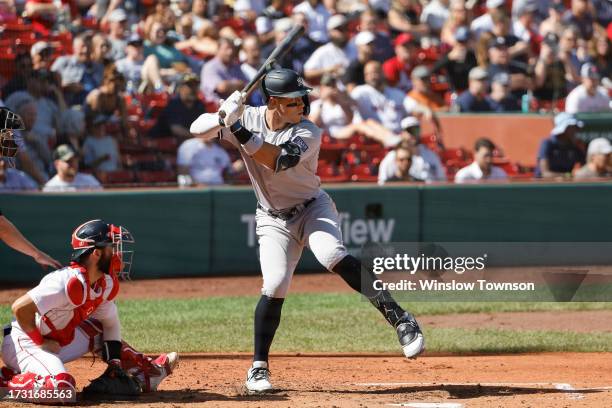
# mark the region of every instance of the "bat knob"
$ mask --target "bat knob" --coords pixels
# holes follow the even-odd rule
[[[226,114],[226,112],[222,110],[220,112],[219,110],[219,114],[218,112],[220,118],[223,119],[225,118]]]

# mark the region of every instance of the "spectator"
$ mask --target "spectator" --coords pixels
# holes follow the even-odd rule
[[[408,92],[412,86],[410,79],[410,75],[415,65],[417,49],[417,44],[413,36],[408,33],[402,33],[394,40],[395,56],[384,62],[383,69],[387,83],[391,86],[398,88],[404,92]]]
[[[605,88],[600,85],[600,75],[596,66],[591,63],[585,63],[582,67],[580,72],[583,83],[572,90],[567,97],[565,111],[570,114],[586,112],[609,112],[611,109],[610,102],[610,98]]]
[[[594,36],[590,43],[590,54],[592,61],[598,69],[602,79],[602,85],[608,89],[612,89],[612,45],[610,39],[606,37],[605,33],[599,33]]]
[[[196,33],[200,31],[203,26],[207,24],[212,24],[208,18],[207,11],[207,0],[193,0],[192,5],[191,13],[193,20],[193,29]]]
[[[91,41],[92,45],[92,60],[98,63],[104,67],[113,62],[110,54],[111,48],[111,44],[107,37],[104,33],[99,32],[94,34]]]
[[[412,72],[411,77],[413,88],[408,94],[404,105],[405,109],[408,113],[421,111],[424,108],[431,111],[446,111],[447,107],[442,97],[432,90],[431,81],[431,71],[426,67],[422,65],[414,68]]]
[[[517,112],[521,110],[521,107],[519,101],[510,91],[510,78],[508,74],[504,73],[499,73],[492,79],[491,86],[491,92],[488,98],[494,112]]]
[[[92,169],[97,172],[111,172],[120,169],[120,155],[117,141],[111,136],[107,134],[105,124],[108,118],[103,115],[98,115],[91,121],[90,132],[84,142],[82,151],[83,153],[83,160],[86,167]]]
[[[51,66],[53,54],[53,48],[50,43],[43,41],[38,41],[31,47],[30,52],[31,57],[32,61],[32,70],[38,70],[42,69],[49,70]]]
[[[31,22],[33,32],[34,31],[40,36],[45,37],[49,35],[55,24],[60,10],[58,8],[55,2],[48,0],[25,0],[25,7],[22,16],[28,18]]]
[[[332,15],[328,9],[325,6],[321,0],[305,0],[293,8],[292,13],[301,13],[305,15],[308,21],[307,36],[313,41],[321,45],[325,44],[330,40],[328,36],[329,29],[328,22]]]
[[[344,76],[344,82],[349,92],[356,86],[365,84],[364,71],[365,64],[373,59],[375,35],[372,33],[367,31],[363,31],[355,36],[355,44],[357,48],[357,58],[350,63]]]
[[[425,35],[428,31],[428,27],[419,21],[420,5],[417,0],[391,0],[391,7],[388,13],[388,21],[392,33],[397,34],[401,32]]]
[[[394,162],[395,160],[395,172],[383,183],[385,184],[397,182],[422,182],[423,180],[416,179],[411,175],[410,171],[413,161],[412,153],[411,149],[403,145],[400,145],[394,149],[395,155]]]
[[[282,67],[292,69],[301,74],[304,72],[304,65],[307,60],[312,54],[317,47],[317,43],[313,42],[308,36],[299,37],[293,46],[292,52],[287,53],[284,57],[278,60],[277,64]],[[273,52],[274,48],[284,40],[288,33],[296,24],[307,25],[307,21],[304,14],[299,13],[293,14],[292,18],[284,18],[276,20],[274,28],[274,42],[264,49],[263,54],[264,60]]]
[[[31,73],[33,69],[33,62],[30,53],[24,53],[18,53],[15,58],[15,73],[9,81],[2,87],[2,96],[5,101],[14,92],[26,90],[27,81],[31,77]]]
[[[153,13],[148,15],[144,24],[144,31],[150,39],[150,34],[159,29],[158,28],[154,29],[153,26],[157,23],[161,24],[164,34],[173,29],[176,21],[176,16],[170,7],[170,0],[156,0]]]
[[[591,11],[590,0],[572,0],[570,10],[566,12],[563,19],[564,23],[569,26],[573,26],[578,29],[580,38],[584,40],[589,40],[592,38],[594,31],[594,19]]]
[[[504,170],[496,166],[492,165],[493,152],[495,149],[495,145],[488,138],[481,138],[476,141],[474,149],[474,162],[458,171],[455,176],[455,183],[462,184],[462,183],[486,180],[506,180],[507,176]]]
[[[195,75],[190,73],[184,75],[180,82],[178,90],[178,95],[170,100],[168,104],[160,113],[154,126],[149,133],[151,137],[166,137],[173,136],[180,140],[184,140],[192,137],[189,131],[189,128],[192,122],[205,112],[205,107],[198,98],[199,78]]]
[[[443,26],[440,34],[440,38],[443,43],[453,46],[456,40],[455,38],[456,32],[459,27],[466,27],[470,25],[468,13],[464,0],[450,0],[450,15]]]
[[[115,64],[117,71],[122,74],[126,81],[126,89],[128,93],[136,93],[143,82],[144,55],[143,42],[141,38],[137,34],[133,34],[128,38],[126,47],[125,48],[125,57],[118,60]],[[148,74],[148,75],[153,77],[152,83],[161,83],[162,80],[158,70]]]
[[[197,34],[186,40],[177,42],[174,44],[176,48],[182,51],[185,50],[190,49],[197,53],[197,54],[206,58],[212,57],[217,54],[218,50],[219,31],[211,21],[207,20],[203,20],[196,31],[194,23],[194,32]]]
[[[115,61],[125,58],[127,42],[126,37],[127,31],[128,16],[124,9],[120,8],[115,8],[110,14],[108,19],[109,23],[109,34],[108,39],[111,48],[109,53],[112,60]]]
[[[219,185],[224,184],[224,174],[232,170],[232,163],[227,152],[213,140],[205,140],[196,137],[185,140],[179,147],[177,157],[178,172],[179,176],[188,176],[187,180],[191,180],[191,183],[185,184],[212,185]],[[238,168],[238,162],[234,165]]]
[[[505,73],[509,75],[511,80],[511,89],[518,94],[523,94],[530,86],[530,82],[526,65],[514,60],[511,60],[508,48],[508,43],[506,37],[494,37],[489,42],[489,48],[488,52],[489,58],[489,64],[487,70],[490,79],[499,73]]]
[[[175,41],[175,47],[178,49],[176,42],[189,40],[194,36],[193,23],[193,18],[190,14],[186,14],[179,17],[177,20],[174,33],[173,41]]]
[[[156,21],[151,24],[149,35],[145,41],[144,56],[145,54],[145,70],[149,71],[156,71],[160,72],[161,76],[169,82],[173,81],[177,75],[188,70],[188,62],[186,56],[184,55],[173,46],[168,44],[167,31],[162,23]],[[162,84],[155,84],[158,91]]]
[[[554,119],[554,127],[549,138],[543,140],[539,150],[535,175],[542,178],[569,178],[576,164],[584,164],[584,152],[577,146],[575,137],[578,129],[583,127],[583,122],[576,119],[574,116],[567,113],[558,113]]]
[[[16,92],[6,101],[7,107],[16,113],[22,118],[25,130],[14,130],[15,139],[20,141],[20,149],[18,150],[17,157],[20,168],[33,178],[39,184],[43,184],[47,181],[49,172],[51,165],[51,157],[48,144],[43,144],[41,137],[37,136],[33,129],[37,116],[37,105],[35,99],[26,92]]]
[[[563,14],[566,9],[563,0],[549,0],[548,17],[543,21],[540,24],[538,32],[544,38],[550,33],[552,33],[559,37],[562,35],[564,25],[562,19]]]
[[[573,69],[568,59],[562,60],[562,56],[559,52],[558,41],[558,37],[553,33],[548,33],[541,45],[540,55],[535,67],[534,95],[538,100],[551,101],[556,101],[563,98],[567,95],[567,84],[574,79],[571,73]]]
[[[408,116],[402,120],[401,124],[402,130],[401,134],[402,140],[401,145],[411,150],[412,154],[412,163],[410,169],[410,174],[416,179],[423,180],[427,182],[446,181],[446,172],[438,155],[426,146],[421,143],[421,129],[419,121],[416,117]],[[390,177],[395,174],[396,168],[395,160],[396,150],[391,150],[380,163],[378,175],[378,183],[382,185]]]
[[[11,167],[7,158],[2,157],[0,160],[0,192],[32,190],[38,190],[38,184],[30,177],[26,173]]]
[[[469,89],[461,94],[456,100],[456,103],[460,112],[491,112],[495,110],[489,98],[487,98],[488,78],[487,72],[482,67],[473,67],[469,74]]]
[[[244,20],[248,23],[253,23],[258,15],[262,13],[266,6],[267,0],[236,0],[233,7],[234,13],[236,16]]]
[[[376,61],[370,61],[365,65],[364,74],[366,84],[355,87],[350,95],[357,103],[359,114],[362,120],[374,120],[390,131],[396,134],[401,131],[400,122],[402,118],[406,116],[404,105],[405,94],[397,88],[387,86],[382,72],[382,68],[380,63]]]
[[[421,23],[429,27],[432,34],[438,35],[440,33],[445,22],[450,16],[449,6],[450,0],[431,0],[423,9],[420,18]]]
[[[228,97],[236,90],[241,90],[246,83],[246,78],[241,70],[240,65],[237,61],[237,48],[232,40],[223,37],[219,39],[219,47],[216,57],[204,64],[200,77],[207,79],[201,83],[201,90],[207,100],[217,102]]]
[[[73,39],[73,55],[59,56],[52,65],[51,70],[61,75],[61,84],[67,106],[80,105],[83,103],[88,93],[95,89],[102,83],[103,71],[103,66],[91,60],[91,39],[87,35],[81,34]]]
[[[255,77],[256,74],[262,64],[261,51],[261,47],[256,35],[251,35],[244,38],[242,42],[242,50],[244,57],[244,61],[241,65],[242,72],[248,81]],[[251,106],[260,106],[264,104],[263,97],[260,91],[256,89],[249,98]]]
[[[580,78],[579,74],[581,65],[582,64],[577,55],[576,52],[578,41],[578,30],[574,27],[566,27],[563,31],[559,41],[559,56],[561,61],[563,62],[567,72],[571,75],[572,79],[570,85],[571,87],[575,86],[580,82]],[[568,72],[568,67],[572,68]]]
[[[549,9],[552,3],[560,0],[513,0],[511,9],[512,19],[517,20],[521,12],[526,6],[531,7],[533,4],[534,8],[534,21],[538,23],[542,21],[547,17],[549,13]],[[536,32],[538,31],[534,30]]]
[[[125,90],[125,78],[112,63],[105,68],[104,72],[102,85],[88,94],[85,103],[85,111],[87,118],[92,119],[99,115],[104,115],[113,122],[119,124],[124,139],[128,136],[127,110],[123,94]]]
[[[511,31],[519,40],[528,44],[534,41],[537,34],[537,28],[535,24],[535,14],[538,8],[536,3],[527,2],[517,9],[516,13],[516,17],[512,25]]]
[[[360,15],[359,24],[359,31],[349,42],[347,49],[347,55],[351,61],[357,60],[358,46],[356,43],[357,35],[362,32],[369,32],[374,34],[373,47],[373,59],[374,59],[382,63],[395,55],[394,49],[390,37],[386,32],[380,31],[380,19],[376,12],[373,9],[369,8],[363,11]]]
[[[612,147],[609,140],[606,138],[596,138],[589,143],[587,151],[587,163],[575,172],[574,177],[577,180],[604,178],[608,178],[612,176],[612,163],[611,159],[612,155]]]
[[[347,53],[346,48],[348,41],[348,33],[347,18],[340,14],[336,14],[328,19],[327,26],[330,42],[317,48],[304,65],[304,73],[305,79],[314,82],[319,82],[323,74],[327,73],[341,78],[350,63]]]
[[[508,50],[508,54],[512,62],[518,62],[523,64],[527,64],[531,49],[530,48],[529,40],[523,40],[512,33],[511,20],[507,13],[504,9],[497,9],[492,14],[493,27],[491,31],[483,34],[481,38],[491,36],[490,43],[493,43],[495,38],[503,38],[506,46]]]
[[[68,145],[61,145],[56,148],[53,154],[54,163],[57,173],[54,177],[49,180],[43,187],[43,191],[48,192],[71,192],[81,190],[98,190],[103,188],[96,178],[90,174],[79,173],[79,158],[75,151]]]
[[[455,33],[455,41],[450,51],[434,64],[431,72],[446,72],[451,89],[456,93],[460,93],[468,88],[468,79],[469,73],[472,68],[476,67],[477,63],[476,56],[469,46],[469,30],[465,27],[459,27]]]
[[[386,146],[398,144],[399,139],[394,134],[383,126],[377,121],[373,119],[360,120],[354,117],[354,112],[357,108],[356,103],[346,92],[338,89],[337,80],[330,75],[325,74],[321,80],[319,91],[319,99],[312,102],[309,119],[330,134],[334,139],[347,139],[351,137],[356,133],[360,133],[367,137],[377,141]]]
[[[492,31],[494,25],[492,15],[496,10],[505,8],[505,0],[486,0],[486,6],[487,10],[486,13],[473,20],[469,28],[477,39],[482,33]]]
[[[274,39],[274,29],[276,21],[287,17],[283,10],[283,0],[271,0],[269,4],[257,18],[255,21],[256,33],[260,41],[264,45],[268,45],[273,43]]]

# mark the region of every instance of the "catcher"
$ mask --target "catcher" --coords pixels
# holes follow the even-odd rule
[[[178,354],[174,352],[161,355],[155,359],[142,355],[121,340],[121,331],[115,299],[119,290],[119,278],[128,279],[133,252],[125,250],[124,245],[135,242],[127,229],[99,220],[91,220],[77,227],[72,236],[72,254],[70,266],[55,271],[45,276],[38,285],[16,300],[11,306],[15,317],[10,325],[5,326],[3,334],[2,357],[5,365],[0,372],[0,387],[8,387],[8,390],[75,390],[75,378],[66,371],[64,364],[91,352],[101,356],[108,366],[104,373],[83,389],[84,396],[99,395],[107,398],[118,395],[134,396],[144,392],[155,391],[163,379],[172,373],[178,363]]]

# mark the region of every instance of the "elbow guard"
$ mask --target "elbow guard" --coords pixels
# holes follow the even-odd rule
[[[275,172],[283,171],[296,166],[299,163],[301,155],[301,150],[299,145],[291,141],[286,142],[279,145],[281,151],[276,161]]]

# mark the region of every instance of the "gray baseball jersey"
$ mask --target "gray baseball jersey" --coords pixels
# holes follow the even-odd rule
[[[273,131],[268,128],[265,121],[266,106],[254,107],[247,106],[244,111],[241,120],[243,127],[254,133],[259,134],[270,144],[279,145],[287,141],[291,140],[301,148],[301,156],[299,164],[289,169],[276,173],[253,159],[246,153],[232,133],[226,127],[220,131],[220,138],[228,141],[239,149],[251,179],[257,199],[262,206],[269,209],[280,210],[293,207],[311,198],[317,197],[320,191],[320,178],[316,176],[321,139],[321,130],[309,120],[303,119],[300,123],[290,126],[278,131]]]
[[[238,148],[244,161],[252,182],[258,202],[265,208],[276,210],[288,209],[313,198],[317,199],[290,220],[283,220],[258,209],[256,215],[258,241],[263,279],[262,294],[275,298],[284,298],[287,292],[296,266],[301,256],[304,246],[309,246],[317,259],[329,271],[348,254],[343,244],[338,212],[331,198],[320,187],[320,178],[316,175],[322,131],[305,118],[299,123],[278,131],[270,131],[265,122],[265,114],[267,107],[263,107],[246,107],[241,119],[243,126],[252,132],[261,134],[266,142],[277,145],[290,140],[300,146],[301,156],[299,164],[286,170],[276,173],[251,158],[228,129],[221,129],[220,138],[228,141]]]

